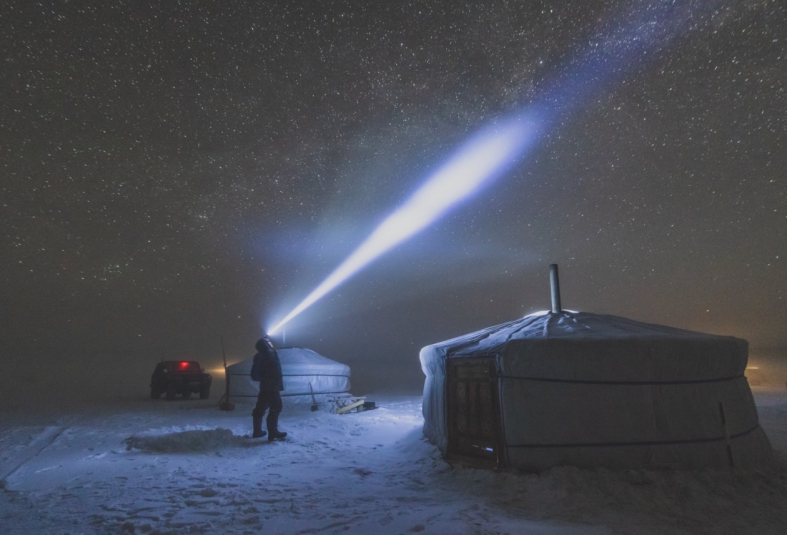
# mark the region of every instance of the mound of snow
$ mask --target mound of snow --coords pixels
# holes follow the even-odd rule
[[[233,435],[230,429],[217,428],[206,430],[192,430],[156,435],[133,435],[125,440],[128,451],[134,449],[148,452],[163,453],[182,453],[212,451],[228,446],[237,446],[245,438]]]

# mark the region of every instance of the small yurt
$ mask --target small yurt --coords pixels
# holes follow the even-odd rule
[[[540,313],[422,348],[419,359],[426,377],[423,396],[424,434],[447,455],[483,460],[502,466],[537,471],[561,465],[619,468],[664,467],[687,469],[718,467],[762,468],[768,464],[771,452],[769,440],[759,425],[757,411],[744,373],[748,356],[747,341],[732,337],[702,334],[605,315],[564,311]]]
[[[311,394],[313,393],[317,401],[322,401],[328,395],[348,393],[350,389],[350,367],[305,348],[283,348],[277,350],[281,365],[285,390],[281,394],[283,399],[295,402],[311,402]],[[251,380],[250,373],[254,358],[249,359],[227,366],[227,375],[229,382],[229,397],[232,402],[255,402],[259,391],[259,383]]]

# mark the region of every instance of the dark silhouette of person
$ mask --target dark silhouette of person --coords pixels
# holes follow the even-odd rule
[[[265,437],[266,433],[262,429],[262,419],[266,411],[269,411],[266,420],[268,441],[272,441],[285,438],[287,433],[278,431],[278,423],[279,415],[282,409],[282,402],[280,393],[284,388],[280,361],[277,353],[267,334],[256,343],[257,354],[255,354],[251,373],[252,380],[259,382],[260,386],[257,402],[252,414],[253,418],[253,438]]]

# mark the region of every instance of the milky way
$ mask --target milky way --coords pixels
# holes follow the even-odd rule
[[[616,14],[641,12],[658,2],[354,2],[194,2],[5,2],[0,11],[3,69],[0,85],[1,241],[0,250],[0,352],[20,358],[61,351],[79,367],[86,355],[108,355],[120,364],[145,370],[161,356],[194,354],[207,360],[218,354],[218,335],[224,334],[232,354],[247,356],[262,324],[288,311],[474,130],[535,100],[554,75],[577,61],[576,52],[596,47]],[[406,380],[418,380],[417,350],[423,345],[549,307],[547,263],[560,263],[564,306],[745,338],[760,346],[786,345],[787,303],[787,13],[782,2],[742,0],[715,10],[693,1],[691,31],[629,64],[620,79],[551,131],[525,165],[512,168],[504,180],[403,246],[288,327],[288,338],[350,363],[371,359],[381,369],[400,369]]]

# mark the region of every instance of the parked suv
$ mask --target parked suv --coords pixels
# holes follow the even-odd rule
[[[189,397],[193,393],[199,393],[200,399],[207,399],[209,396],[212,377],[201,368],[198,362],[192,361],[162,361],[156,367],[151,378],[151,398],[158,399],[162,393],[166,393],[166,399],[170,400],[175,399],[176,395],[181,395],[184,399]]]

